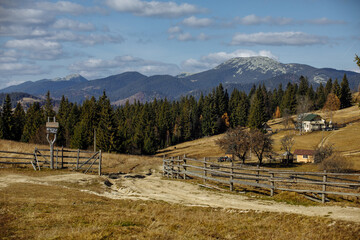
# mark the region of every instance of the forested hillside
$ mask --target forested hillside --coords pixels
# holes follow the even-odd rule
[[[179,101],[155,100],[150,103],[144,103],[126,104],[118,108],[114,108],[105,92],[99,99],[91,98],[86,100],[80,105],[71,102],[63,96],[57,114],[53,109],[52,100],[48,91],[46,103],[42,108],[37,101],[25,112],[20,103],[12,111],[10,95],[6,97],[1,113],[0,132],[0,138],[19,141],[40,143],[46,141],[45,128],[45,123],[49,117],[55,116],[60,125],[56,145],[84,149],[92,148],[94,136],[96,132],[97,148],[107,152],[116,152],[142,154],[153,154],[159,149],[181,142],[221,133],[232,127],[243,126],[261,129],[263,123],[270,119],[287,115],[304,113],[312,110],[321,109],[332,101],[338,102],[338,108],[345,108],[351,106],[351,95],[348,81],[345,74],[341,83],[329,79],[324,87],[321,83],[315,91],[304,76],[299,79],[300,85],[289,83],[284,87],[280,85],[270,92],[264,85],[254,86],[248,94],[234,89],[230,96],[221,84],[205,96],[201,94],[197,101],[193,96],[182,97]]]

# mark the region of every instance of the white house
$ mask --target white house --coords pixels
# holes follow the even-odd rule
[[[302,121],[302,128],[304,132],[310,132],[324,129],[326,126],[326,121],[320,115],[314,114],[309,114],[303,118]]]

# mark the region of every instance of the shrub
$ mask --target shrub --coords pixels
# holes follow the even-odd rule
[[[334,172],[339,173],[344,172],[348,172],[352,171],[353,165],[353,163],[349,161],[349,160],[337,153],[335,153],[323,160],[319,165],[319,169],[321,170],[325,170],[329,172]]]
[[[314,158],[314,162],[316,163],[320,163],[324,161],[324,160],[332,155],[334,151],[333,144],[331,144],[327,145],[318,147],[315,148]]]

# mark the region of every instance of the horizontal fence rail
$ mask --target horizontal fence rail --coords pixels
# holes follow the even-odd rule
[[[60,149],[54,149],[54,169],[69,169],[82,171],[85,173],[90,172],[98,172],[99,175],[101,175],[102,155],[101,151],[96,152],[77,150],[66,150],[62,148]],[[21,165],[31,165],[35,170],[39,170],[42,168],[50,168],[50,149],[37,149],[36,147],[33,153],[20,152],[8,151],[0,151],[0,164]]]
[[[275,170],[256,167],[250,167],[245,165],[237,164],[233,162],[220,164],[215,160],[209,160],[209,157],[202,160],[191,158],[185,156],[180,159],[180,157],[163,158],[163,175],[170,178],[184,179],[195,178],[202,179],[205,187],[209,183],[219,183],[228,185],[232,192],[234,189],[234,185],[256,187],[268,190],[271,197],[274,196],[276,190],[281,191],[288,191],[308,194],[304,196],[312,200],[324,203],[327,201],[326,195],[335,195],[360,197],[360,174],[348,173],[312,172],[303,172]]]

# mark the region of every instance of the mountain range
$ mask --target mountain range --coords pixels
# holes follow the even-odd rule
[[[152,100],[158,98],[178,99],[179,97],[191,94],[196,95],[202,92],[206,92],[222,83],[224,87],[230,92],[235,88],[240,90],[249,91],[253,84],[264,84],[269,89],[273,89],[282,83],[284,88],[288,82],[297,83],[301,75],[308,78],[309,82],[315,88],[321,83],[325,84],[329,78],[337,79],[340,83],[345,73],[349,81],[350,89],[356,90],[360,82],[360,74],[355,72],[339,70],[328,68],[316,68],[308,65],[300,64],[284,64],[270,58],[264,57],[249,57],[245,58],[233,58],[223,63],[212,69],[194,74],[181,74],[177,76],[164,75],[146,76],[136,72],[126,72],[104,78],[89,81],[77,73],[64,78],[48,79],[44,79],[37,81],[31,81],[1,89],[0,93],[23,92],[43,98],[49,90],[53,99],[59,99],[63,95],[73,102],[81,102],[85,99],[94,96],[97,98],[102,95],[105,90],[113,105],[122,105],[128,100],[132,102],[136,100],[143,102]]]

